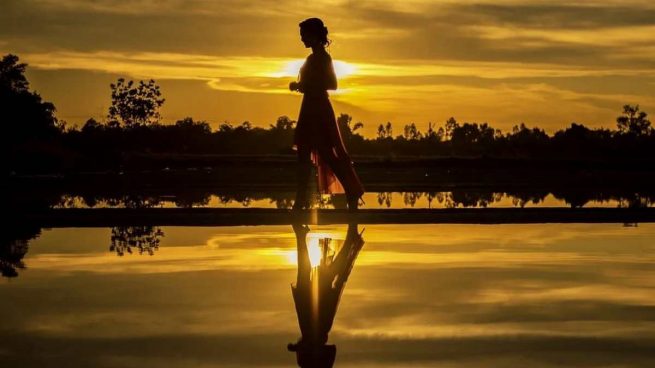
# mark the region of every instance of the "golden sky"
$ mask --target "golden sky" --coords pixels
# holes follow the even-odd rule
[[[487,122],[506,131],[520,122],[545,128],[550,132],[566,127],[573,121],[596,127],[613,127],[623,104],[637,104],[655,115],[655,3],[651,0],[527,1],[523,0],[469,1],[437,0],[279,1],[229,0],[129,0],[3,0],[0,6],[0,53],[15,53],[30,65],[28,76],[34,89],[58,107],[58,116],[72,124],[84,122],[88,117],[103,118],[109,105],[109,84],[119,77],[157,79],[166,100],[162,112],[165,123],[188,116],[209,121],[214,126],[224,121],[239,123],[246,120],[265,127],[281,115],[297,116],[301,97],[286,89],[308,52],[299,40],[298,21],[317,15],[325,21],[334,42],[330,48],[340,79],[339,90],[331,95],[337,113],[349,113],[365,124],[364,134],[372,136],[378,123],[392,121],[398,134],[405,123],[415,122],[423,131],[431,121],[440,125],[451,115],[459,121]]]

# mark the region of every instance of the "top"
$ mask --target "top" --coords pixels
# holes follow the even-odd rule
[[[324,95],[327,90],[337,90],[337,80],[331,57],[327,52],[323,51],[310,54],[301,68],[299,73],[298,90],[306,95]]]

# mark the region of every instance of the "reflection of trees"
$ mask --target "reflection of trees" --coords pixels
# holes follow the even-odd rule
[[[455,190],[450,192],[402,192],[404,206],[414,207],[419,200],[423,197],[427,198],[429,208],[432,208],[434,202],[447,208],[468,207],[487,207],[502,200],[505,196],[510,194],[492,191]],[[516,195],[511,195],[513,205],[523,207],[527,202],[537,203],[541,202],[548,193],[521,193]],[[380,206],[384,205],[388,208],[392,203],[392,192],[380,192],[377,197],[377,201]]]
[[[179,194],[174,197],[174,202],[177,207],[190,208],[196,206],[207,206],[210,201],[210,197],[209,193],[197,192],[185,192]]]
[[[288,197],[290,198],[275,198],[271,199],[271,203],[275,203],[276,208],[281,209],[287,209],[291,208],[294,202],[292,198]]]
[[[219,202],[222,204],[228,204],[232,202],[237,202],[241,203],[243,207],[248,207],[254,199],[248,195],[244,193],[231,193],[229,194],[218,195]]]
[[[436,198],[437,198],[440,193],[438,192],[428,192],[427,191],[426,196],[428,203],[428,208],[431,208],[432,206],[432,201]]]
[[[391,206],[392,202],[392,192],[379,192],[377,196],[377,201],[380,206],[384,205],[388,208]]]
[[[73,208],[77,207],[77,202],[76,197],[69,195],[63,194],[59,199],[58,203],[55,204],[56,207],[63,208]]]
[[[546,191],[539,192],[528,192],[508,193],[505,194],[512,199],[512,204],[519,207],[523,208],[530,203],[534,204],[538,204],[542,202],[549,193]]]
[[[616,202],[619,207],[635,208],[653,206],[655,202],[655,192],[651,190],[632,190],[628,188],[617,187],[608,189],[590,189],[582,186],[539,188],[532,189],[528,187],[514,188],[474,188],[457,189],[449,191],[424,192],[420,191],[408,192],[377,192],[377,204],[381,207],[391,208],[394,193],[401,195],[405,207],[416,207],[421,199],[425,197],[429,208],[442,206],[447,208],[468,207],[486,207],[491,206],[506,198],[513,206],[522,207],[531,204],[539,204],[549,195],[573,208],[583,207],[590,202]],[[6,196],[9,204],[15,207],[41,209],[50,207],[63,208],[74,208],[79,206],[94,207],[110,207],[143,208],[160,206],[166,203],[171,203],[178,207],[186,208],[209,205],[213,194],[221,205],[234,204],[249,208],[256,201],[266,201],[281,209],[292,208],[294,192],[267,191],[204,191],[196,189],[171,193],[154,193],[148,192],[140,195],[128,193],[104,193],[96,195],[85,193],[78,194],[68,193],[47,193],[34,195],[22,194],[15,196]],[[345,208],[346,204],[340,196],[320,196],[314,195],[309,198],[311,208]]]
[[[504,194],[500,193],[475,191],[455,190],[451,192],[445,201],[446,207],[457,207],[461,205],[463,207],[486,207],[501,200]]]
[[[110,251],[116,252],[118,256],[122,256],[126,253],[132,254],[135,250],[140,254],[154,255],[154,251],[158,250],[161,239],[164,235],[160,227],[150,226],[118,226],[111,229],[111,240]]]
[[[309,196],[312,197],[310,200],[312,206],[320,209],[327,208],[332,204],[333,196],[329,195],[319,195],[321,194],[314,196]]]
[[[0,238],[0,274],[4,277],[12,278],[18,276],[18,270],[26,268],[23,259],[27,252],[29,247],[29,242],[40,235],[40,228],[36,227],[12,226],[8,226],[8,228],[4,229]]]
[[[87,206],[87,207],[92,208],[98,205],[98,200],[96,196],[90,195],[84,195],[86,196],[82,196],[82,203]]]
[[[14,277],[18,276],[17,269],[24,269],[26,264],[22,261],[28,250],[28,240],[18,239],[5,244],[0,245],[0,272],[3,277]]]
[[[148,208],[157,206],[161,204],[161,198],[159,197],[141,195],[130,194],[117,198],[111,198],[107,200],[107,204],[111,206],[119,206],[121,205],[127,208]]]
[[[655,204],[655,196],[641,195],[637,193],[630,193],[632,194],[625,196],[627,197],[619,199],[619,207],[638,208],[642,208],[651,206]]]
[[[406,207],[407,206],[414,207],[417,201],[422,197],[423,193],[419,192],[404,192],[403,195],[403,201]]]
[[[563,192],[565,193],[557,192],[552,195],[557,199],[561,200],[568,204],[572,208],[580,208],[584,206],[590,199],[590,195],[586,193],[579,191],[573,192]]]
[[[630,191],[614,193],[601,192],[599,193],[589,193],[583,190],[579,189],[577,190],[563,190],[552,193],[554,197],[563,201],[568,204],[573,208],[579,208],[584,206],[589,202],[593,201],[600,202],[607,202],[614,201],[618,203],[618,207],[623,208],[639,208],[652,206],[655,202],[655,195],[647,193],[638,193]]]

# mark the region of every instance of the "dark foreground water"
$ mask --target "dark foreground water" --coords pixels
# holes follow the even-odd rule
[[[359,225],[364,243],[359,254],[352,251],[342,293],[327,344],[336,346],[336,367],[398,367],[417,366],[466,367],[655,367],[655,224],[626,227],[620,224],[548,224],[544,225]],[[37,239],[8,245],[0,255],[4,276],[0,282],[0,367],[295,367],[297,355],[286,348],[301,337],[299,322],[306,314],[301,303],[294,303],[290,285],[297,280],[297,235],[291,226],[263,226],[259,227],[66,229],[44,230]],[[320,244],[336,252],[348,243],[344,226],[312,226],[306,240],[312,265],[320,263]],[[328,298],[322,298],[313,308],[323,308]]]

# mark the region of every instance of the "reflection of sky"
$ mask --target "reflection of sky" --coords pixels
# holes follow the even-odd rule
[[[338,347],[337,366],[382,366],[501,367],[611,366],[650,367],[655,363],[655,316],[654,225],[627,228],[617,224],[549,224],[545,225],[360,225],[366,243],[347,284],[330,338]],[[31,246],[18,279],[0,281],[0,347],[0,366],[191,367],[242,366],[293,366],[295,358],[284,347],[299,335],[289,284],[296,279],[292,258],[296,242],[290,226],[196,228],[166,227],[160,248],[153,256],[128,255],[121,257],[109,252],[109,229],[47,229]],[[313,226],[313,232],[343,238],[345,226]]]

